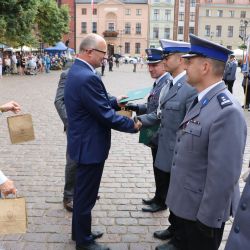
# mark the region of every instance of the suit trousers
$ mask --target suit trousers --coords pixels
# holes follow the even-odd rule
[[[67,151],[66,153],[66,159],[65,174],[64,196],[64,200],[73,200],[74,191],[75,177],[77,167],[77,163],[71,159]]]
[[[84,164],[79,164],[77,167],[75,188],[74,195],[74,207],[72,221],[72,238],[75,238],[77,246],[89,243],[93,241],[93,238],[91,234],[91,212],[96,202],[97,197],[102,175],[103,172],[104,162],[102,163],[86,165]]]
[[[153,160],[153,166],[155,182],[156,187],[155,194],[155,202],[160,205],[163,206],[165,205],[168,189],[170,181],[170,173],[167,173],[161,170],[154,166],[154,164],[157,152],[157,147],[155,148],[151,148]]]
[[[177,226],[178,224],[178,232],[179,238],[174,237],[174,239],[170,241],[173,244],[179,249],[182,250],[218,250],[222,239],[225,223],[222,224],[221,228],[211,228],[213,236],[209,236],[202,230],[198,226],[196,221],[192,221],[181,218],[182,217],[175,216],[175,222]]]

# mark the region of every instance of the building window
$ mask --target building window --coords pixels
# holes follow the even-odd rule
[[[81,22],[81,33],[87,33],[87,23],[85,22]]]
[[[166,0],[164,1],[168,4],[171,4],[173,2],[170,0]]]
[[[211,15],[211,10],[207,9],[206,10],[206,17],[210,17]]]
[[[154,27],[153,30],[153,39],[158,39],[159,37],[159,28],[158,27]]]
[[[179,21],[184,21],[184,12],[180,12],[179,15]]]
[[[179,3],[180,3],[180,7],[184,7],[184,0],[180,0]]]
[[[87,9],[86,8],[82,8],[82,15],[87,15]]]
[[[142,10],[140,9],[136,9],[136,14],[137,16],[141,16],[142,14]]]
[[[209,36],[208,37],[210,36],[211,26],[209,25],[205,25],[205,36]]]
[[[229,12],[229,17],[232,17],[233,18],[235,14],[235,12],[231,10]]]
[[[169,21],[170,19],[171,21],[171,10],[167,9],[165,9],[165,20]]]
[[[193,7],[195,7],[196,3],[196,0],[191,0],[190,2],[190,6]]]
[[[246,18],[246,11],[241,11],[240,18]]]
[[[139,35],[141,34],[141,23],[136,23],[136,34]]]
[[[195,21],[195,12],[190,12],[190,21],[193,22]]]
[[[228,37],[233,37],[233,26],[228,26]]]
[[[130,53],[130,43],[129,42],[125,42],[125,53],[128,54]]]
[[[219,17],[223,17],[223,10],[217,10],[217,16]]]
[[[231,4],[235,2],[234,0],[227,0],[228,3]]]
[[[170,39],[170,28],[164,28],[164,39]]]
[[[194,27],[189,27],[189,33],[194,34]]]
[[[125,15],[131,15],[131,10],[129,9],[125,9]]]
[[[125,23],[125,34],[131,34],[131,24],[129,23]]]
[[[179,26],[178,29],[178,34],[183,34],[183,26]]]
[[[139,43],[135,43],[135,52],[136,54],[140,54],[140,50],[141,44]]]
[[[92,25],[92,31],[93,33],[97,33],[97,22],[93,22]]]
[[[216,37],[221,37],[222,30],[222,26],[218,25],[220,26],[216,26]]]
[[[97,9],[95,7],[93,10],[93,15],[97,15]]]
[[[153,12],[153,20],[159,20],[159,18],[160,10],[158,9],[154,9]]]
[[[108,31],[115,31],[115,24],[113,23],[108,23]]]

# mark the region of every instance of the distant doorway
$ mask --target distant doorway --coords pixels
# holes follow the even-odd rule
[[[108,56],[114,55],[114,45],[112,44],[108,44]]]

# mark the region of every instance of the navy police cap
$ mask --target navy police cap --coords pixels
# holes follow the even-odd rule
[[[190,43],[183,42],[179,41],[175,41],[166,39],[161,39],[160,42],[164,54],[179,53],[188,53],[190,50]]]
[[[164,59],[163,57],[163,53],[161,48],[152,48],[148,49],[145,49],[145,51],[147,55],[147,59],[146,63],[150,64],[151,63],[157,63],[163,60]]]
[[[221,45],[196,36],[192,34],[190,34],[190,38],[191,48],[189,54],[184,55],[181,57],[188,58],[198,56],[202,56],[216,60],[225,62],[228,60],[228,56],[234,52],[230,50]]]

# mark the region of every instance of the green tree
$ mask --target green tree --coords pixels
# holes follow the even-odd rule
[[[37,12],[37,0],[2,0],[0,4],[0,19],[4,25],[1,31],[2,35],[1,39],[8,44],[14,46],[21,46],[25,44],[29,45],[35,42],[35,38],[32,34],[33,28],[34,23]]]
[[[38,42],[43,42],[51,45],[61,39],[62,35],[68,32],[69,16],[69,11],[66,6],[58,7],[55,0],[0,0],[0,42],[9,44],[14,47],[26,45],[33,46],[38,45]]]
[[[69,10],[67,6],[63,5],[59,9],[55,1],[47,0],[40,0],[40,2],[36,19],[37,26],[39,33],[41,42],[42,41],[43,42],[51,45],[61,40],[63,34],[64,34],[68,33],[69,29]]]

